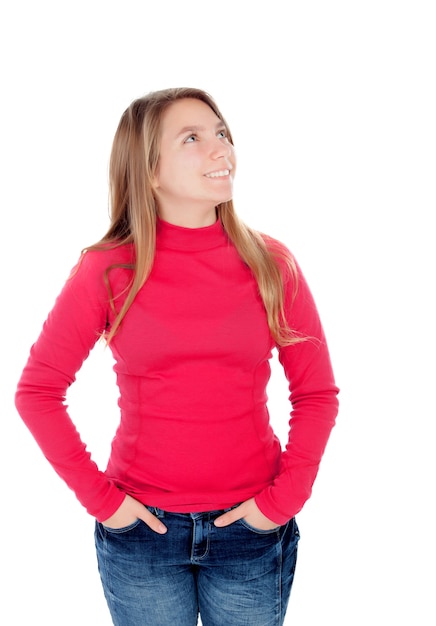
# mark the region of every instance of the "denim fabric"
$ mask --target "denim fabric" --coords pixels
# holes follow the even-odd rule
[[[200,613],[202,626],[279,626],[283,624],[295,570],[299,533],[295,518],[284,526],[270,531],[259,530],[240,520],[224,528],[214,527],[213,520],[224,511],[184,514],[169,513],[149,506],[150,511],[162,519],[169,530],[165,535],[157,534],[140,520],[122,529],[110,529],[97,522],[95,536],[99,570],[107,603],[115,626],[195,626]]]

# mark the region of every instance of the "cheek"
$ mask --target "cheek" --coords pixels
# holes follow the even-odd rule
[[[173,156],[169,159],[162,159],[160,162],[154,178],[155,183],[154,188],[169,188],[180,187],[184,188],[192,183],[193,177],[197,177],[199,173],[203,172],[205,168],[205,157],[200,150],[194,151],[186,151],[181,155]]]
[[[183,174],[181,167],[178,163],[173,160],[163,160],[159,165],[154,178],[156,188],[165,189],[169,187],[174,186]]]
[[[233,146],[232,147],[230,157],[230,159],[233,165],[234,169],[236,169],[237,163],[237,157],[236,152]]]

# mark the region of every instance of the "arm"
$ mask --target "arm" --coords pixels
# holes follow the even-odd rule
[[[46,457],[60,476],[68,485],[91,514],[102,520],[110,517],[123,501],[124,495],[97,469],[69,416],[65,402],[68,388],[75,381],[75,376],[106,325],[108,312],[107,291],[102,279],[104,269],[109,264],[103,252],[85,254],[82,261],[67,280],[44,324],[39,338],[31,348],[30,355],[22,373],[15,396],[16,408]]]
[[[299,274],[298,290],[295,300],[291,304],[291,296],[287,293],[287,316],[290,327],[309,339],[291,346],[278,348],[279,358],[289,382],[291,409],[290,427],[287,445],[282,455],[279,472],[272,484],[255,497],[256,503],[263,514],[281,525],[299,512],[310,496],[323,454],[338,412],[337,388],[334,377],[326,340],[314,300],[301,270],[297,267]]]
[[[293,301],[290,281],[286,281],[286,315],[290,327],[299,334],[307,338],[305,341],[284,347],[278,347],[279,359],[283,367],[289,384],[291,408],[290,430],[286,447],[282,454],[279,471],[272,484],[248,501],[217,519],[215,523],[221,527],[241,517],[246,517],[248,522],[255,526],[266,530],[277,525],[282,525],[297,514],[310,496],[323,454],[338,412],[337,387],[335,382],[326,340],[314,300],[300,268],[297,266],[299,278],[297,295]]]

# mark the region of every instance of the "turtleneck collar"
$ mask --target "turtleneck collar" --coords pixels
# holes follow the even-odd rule
[[[191,251],[198,251],[205,250],[217,247],[227,242],[227,237],[225,232],[219,219],[213,224],[209,226],[197,228],[189,228],[175,225],[158,218],[156,230],[157,234],[157,239],[156,243],[158,249],[169,249]]]

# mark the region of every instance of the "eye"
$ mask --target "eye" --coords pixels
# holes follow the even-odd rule
[[[227,130],[224,128],[219,131],[217,136],[221,138],[227,138]]]
[[[184,141],[184,143],[192,143],[196,141],[197,140],[197,136],[194,134],[190,134]]]

